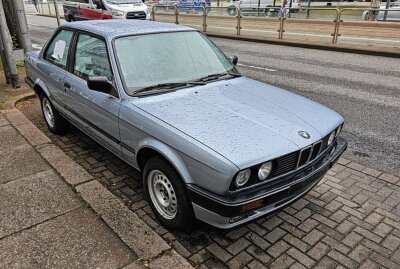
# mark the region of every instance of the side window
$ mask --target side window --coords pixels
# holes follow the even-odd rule
[[[111,80],[112,80],[112,74],[106,46],[105,42],[95,37],[83,34],[80,34],[77,42],[75,55],[74,74],[86,80],[89,76],[104,76]]]
[[[68,53],[72,38],[73,34],[73,32],[68,30],[61,30],[52,41],[45,53],[45,59],[58,66],[62,68],[66,68],[68,56]]]

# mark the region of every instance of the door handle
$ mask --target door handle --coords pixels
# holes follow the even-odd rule
[[[64,84],[65,88],[70,89],[71,87],[71,85],[69,83],[65,82]]]

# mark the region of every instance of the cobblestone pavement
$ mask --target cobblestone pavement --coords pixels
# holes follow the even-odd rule
[[[302,199],[274,215],[262,218],[257,221],[230,231],[221,231],[206,225],[201,226],[190,234],[179,232],[169,232],[157,223],[147,203],[144,199],[140,173],[133,169],[72,126],[67,135],[59,136],[49,133],[42,118],[37,98],[22,102],[17,107],[57,145],[68,155],[91,173],[168,242],[172,245],[175,250],[199,268],[328,268],[400,268],[400,183],[398,178],[343,159],[328,174],[317,187]]]

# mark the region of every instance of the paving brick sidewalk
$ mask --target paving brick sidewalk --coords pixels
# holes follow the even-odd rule
[[[400,183],[398,178],[343,159],[334,167],[317,187],[302,199],[273,216],[262,218],[245,226],[229,231],[221,231],[206,225],[200,225],[198,229],[189,234],[181,232],[170,233],[157,223],[147,203],[143,198],[143,192],[140,174],[78,130],[72,127],[66,136],[57,136],[48,132],[42,117],[37,98],[21,103],[20,109],[40,129],[69,156],[81,165],[104,186],[113,193],[165,240],[179,253],[195,266],[199,268],[363,268],[400,268]]]
[[[40,131],[19,111],[13,109],[0,111],[0,265],[0,269],[33,268],[119,268],[133,269],[149,267],[162,269],[165,264],[175,268],[190,268],[191,266],[164,241],[113,195],[103,187],[88,173],[51,142],[49,138]]]

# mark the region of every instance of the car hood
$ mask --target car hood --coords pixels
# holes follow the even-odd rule
[[[323,138],[344,121],[339,114],[324,106],[296,94],[244,77],[214,82],[207,85],[184,89],[169,93],[138,98],[131,101],[133,105],[137,106],[147,112],[200,142],[229,160],[241,169],[272,159],[297,150]],[[299,135],[299,131],[309,132],[310,138],[306,139]]]
[[[145,4],[141,3],[132,3],[130,4],[108,4],[108,6],[112,9],[125,12],[140,11],[145,11],[147,10],[147,6]]]

